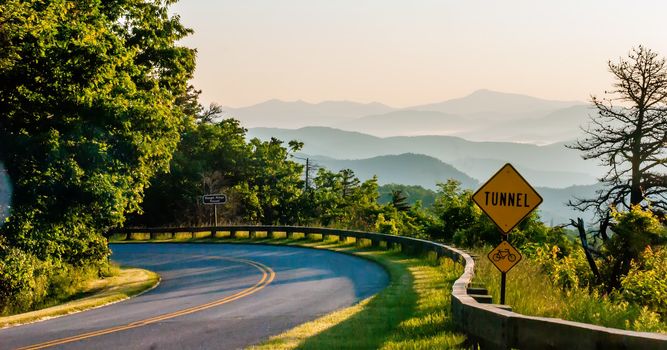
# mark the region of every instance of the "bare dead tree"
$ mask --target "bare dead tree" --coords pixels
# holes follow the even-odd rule
[[[204,108],[200,106],[200,111],[195,118],[199,121],[197,122],[206,123],[214,123],[215,119],[219,117],[223,114],[223,107],[220,105],[215,103],[211,103],[208,108],[204,109]]]
[[[608,67],[615,79],[612,91],[605,91],[605,98],[592,97],[592,102],[597,111],[584,131],[586,136],[568,147],[583,152],[583,159],[596,159],[609,170],[599,179],[603,185],[594,198],[578,198],[568,204],[582,211],[594,210],[599,228],[587,231],[583,219],[571,220],[570,226],[577,228],[587,260],[598,283],[602,283],[602,277],[594,259],[600,253],[588,241],[589,235],[594,243],[600,238],[603,244],[610,241],[609,228],[613,228],[610,212],[612,208],[627,210],[636,205],[660,214],[667,210],[667,79],[667,61],[646,47],[640,46],[631,50],[627,58],[620,58],[618,62],[608,61]],[[622,270],[616,268],[606,283],[611,288],[617,286]],[[627,257],[614,257],[614,264],[630,264]]]
[[[667,211],[667,103],[667,65],[665,59],[649,49],[641,46],[632,49],[627,58],[620,58],[618,63],[610,61],[608,66],[615,79],[614,90],[604,92],[606,97],[602,99],[592,96],[592,102],[597,110],[597,115],[591,117],[591,124],[584,130],[586,137],[567,147],[582,151],[584,159],[598,159],[601,165],[608,168],[607,172],[600,180],[605,186],[596,193],[596,198],[571,200],[570,205],[583,211],[594,210],[600,219],[605,217],[611,205],[621,209],[627,209],[635,205],[661,212]]]

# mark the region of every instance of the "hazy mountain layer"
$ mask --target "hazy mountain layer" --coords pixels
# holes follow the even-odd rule
[[[343,121],[374,114],[383,114],[394,110],[393,108],[379,103],[370,103],[366,104],[346,101],[328,101],[315,104],[299,101],[289,102],[277,100],[271,100],[258,104],[240,108],[224,107],[223,117],[227,118],[232,117],[241,121],[245,127],[255,127],[259,126],[268,127],[296,128],[306,126],[327,126]]]
[[[450,135],[458,133],[472,132],[484,126],[484,121],[472,121],[457,115],[433,111],[401,110],[383,114],[367,116],[358,119],[341,122],[334,125],[337,129],[360,132],[376,136],[383,137],[402,135],[410,136],[419,135]]]
[[[537,144],[548,144],[556,142],[573,140],[583,135],[581,128],[585,128],[589,122],[589,115],[595,112],[589,105],[578,105],[556,110],[540,118],[526,118],[510,120],[499,122],[488,119],[485,126],[472,128],[452,134],[473,141],[496,141],[517,142]]]
[[[276,137],[284,141],[299,140],[304,142],[303,154],[319,155],[337,159],[365,159],[385,155],[410,153],[421,154],[436,158],[448,164],[455,164],[470,171],[469,175],[483,181],[496,172],[490,170],[508,162],[521,169],[532,170],[527,172],[527,176],[534,186],[557,186],[582,185],[591,184],[600,173],[600,169],[595,162],[582,160],[579,152],[565,148],[562,143],[544,146],[502,142],[475,142],[449,136],[425,136],[381,138],[359,133],[320,127],[310,127],[295,130],[264,128],[249,129],[248,137],[257,137],[264,140]],[[544,177],[544,173],[558,173],[553,176]],[[489,171],[485,177],[484,171]],[[575,182],[569,183],[570,179]]]
[[[504,141],[543,144],[574,139],[580,135],[579,127],[586,122],[589,109],[580,102],[570,101],[551,101],[523,95],[503,93],[486,90],[479,90],[467,96],[442,102],[399,109],[394,108],[378,103],[361,103],[342,101],[330,101],[314,104],[301,101],[288,102],[276,100],[272,100],[251,106],[239,108],[225,107],[224,117],[232,117],[240,120],[245,127],[275,127],[292,129],[310,126],[327,126],[350,131],[355,131],[382,137],[393,136],[436,135],[459,136],[470,140],[489,141]]]
[[[518,164],[516,168],[529,183],[539,186],[558,188],[563,188],[571,186],[575,184],[593,184],[597,183],[596,178],[590,174],[563,170],[538,170]],[[486,180],[506,163],[504,160],[493,159],[463,158],[465,159],[454,160],[451,164],[458,169],[481,182]]]
[[[571,101],[554,101],[537,98],[525,95],[499,92],[482,89],[474,92],[467,96],[460,98],[453,99],[438,103],[415,106],[408,108],[412,110],[433,111],[454,114],[475,116],[476,118],[487,119],[484,116],[490,113],[506,116],[509,119],[516,119],[512,116],[520,115],[533,114],[536,118],[555,110],[581,104],[581,102]]]
[[[577,198],[593,198],[595,193],[601,186],[600,184],[583,186],[575,186],[559,189],[541,187],[537,187],[536,191],[543,197],[544,201],[538,208],[541,217],[544,222],[551,225],[568,224],[571,218],[581,217],[587,222],[593,221],[592,212],[582,212],[574,209],[566,205],[570,200]]]

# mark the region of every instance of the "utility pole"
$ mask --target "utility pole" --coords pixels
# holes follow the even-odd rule
[[[305,189],[307,193],[309,189],[309,168],[310,170],[309,162],[309,158],[306,158],[306,166],[305,183]]]

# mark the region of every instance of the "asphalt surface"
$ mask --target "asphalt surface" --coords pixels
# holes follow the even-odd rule
[[[139,267],[158,272],[162,278],[160,285],[151,291],[126,301],[79,313],[26,325],[0,329],[0,349],[37,348],[63,349],[238,349],[263,341],[269,337],[330,312],[353,304],[380,291],[388,282],[388,274],[378,265],[357,257],[321,250],[276,246],[224,244],[117,244],[111,246],[113,251],[112,259],[123,265]]]

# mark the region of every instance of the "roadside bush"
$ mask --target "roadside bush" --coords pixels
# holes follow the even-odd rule
[[[81,266],[77,266],[64,263],[56,263],[50,260],[44,261],[39,259],[34,255],[14,247],[3,249],[0,245],[0,315],[9,315],[38,309],[66,301],[80,292],[87,282],[112,273],[112,269],[104,262]]]
[[[603,244],[602,257],[599,261],[600,270],[603,286],[607,292],[621,289],[621,281],[635,265],[635,270],[644,270],[655,267],[651,265],[642,265],[641,256],[647,247],[656,247],[667,242],[667,230],[658,217],[649,210],[644,210],[639,206],[635,206],[630,210],[621,212],[613,211],[612,216],[613,220],[612,225],[613,235]]]
[[[9,314],[21,310],[27,310],[31,308],[36,301],[42,300],[47,293],[44,278],[38,277],[43,275],[41,271],[48,270],[44,265],[44,263],[31,254],[15,248],[9,248],[4,253],[0,259],[0,314]]]
[[[588,288],[592,283],[594,277],[587,262],[582,248],[572,248],[567,255],[562,252],[561,248],[557,245],[543,244],[535,249],[534,258],[538,263],[554,285],[563,289],[582,288]]]
[[[653,250],[650,246],[645,248],[639,259],[632,262],[629,273],[622,279],[621,284],[622,289],[620,293],[621,297],[626,300],[647,307],[650,311],[659,312],[663,318],[667,317],[667,275],[667,248]]]

